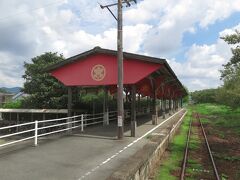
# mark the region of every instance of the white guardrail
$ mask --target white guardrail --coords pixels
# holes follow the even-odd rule
[[[103,123],[104,121],[104,113],[100,113],[96,114],[83,114],[70,117],[66,117],[62,118],[36,121],[25,123],[8,126],[2,127],[0,129],[0,141],[3,140],[3,143],[0,143],[0,147],[2,147],[28,140],[33,139],[34,139],[34,145],[37,146],[38,142],[38,138],[44,136],[78,128],[82,128],[81,129],[82,132],[86,126]],[[111,121],[116,120],[117,118],[117,112],[115,111],[110,111],[112,112],[108,112],[107,119],[107,124]],[[10,140],[14,136],[19,136],[17,135],[22,135],[19,137],[13,139],[15,140]],[[13,133],[7,133],[13,131],[18,131]]]
[[[34,145],[37,146],[39,137],[47,136],[48,135],[66,131],[78,128],[81,128],[82,133],[84,131],[84,127],[96,124],[104,123],[109,125],[109,121],[117,120],[117,111],[112,111],[107,113],[89,114],[83,114],[70,117],[59,118],[57,119],[42,120],[13,125],[10,126],[0,127],[0,147],[2,147],[18,143],[27,140],[34,139]],[[137,115],[142,115],[147,113],[151,110],[147,110],[147,108],[142,108],[141,111],[137,111]],[[125,109],[125,118],[130,117],[130,111]],[[3,141],[1,144],[1,139]]]

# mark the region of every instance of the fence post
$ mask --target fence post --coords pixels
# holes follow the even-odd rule
[[[107,111],[103,113],[103,125],[109,125],[109,112]]]
[[[35,136],[34,145],[37,146],[38,144],[38,121],[35,121]]]
[[[76,117],[75,117],[74,118],[73,128],[74,126],[75,128],[75,125]],[[74,113],[74,117],[75,115],[76,116],[77,115],[75,111]]]
[[[108,126],[109,124],[109,112],[107,110],[106,115],[106,122]]]
[[[83,121],[83,117],[84,117],[82,113],[81,116],[81,132],[83,132],[83,127],[84,125]]]

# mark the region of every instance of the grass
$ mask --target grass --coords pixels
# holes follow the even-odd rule
[[[200,104],[195,106],[196,111],[197,111],[202,114],[208,115],[208,116],[212,117],[211,120],[205,119],[201,119],[203,123],[211,123],[213,126],[221,128],[225,128],[230,129],[238,135],[240,136],[240,108],[233,110],[226,106],[221,105],[207,104]],[[218,131],[220,132],[216,132],[221,136],[219,137],[223,138],[225,137],[225,132],[224,132]]]
[[[201,143],[199,138],[197,134],[197,129],[194,127],[192,127],[191,138],[190,137],[189,149],[191,150],[195,150],[199,148],[199,144]]]
[[[228,107],[223,105],[207,104],[198,104],[194,106],[195,110],[201,114],[212,115],[226,114],[230,114],[232,110]]]
[[[153,136],[150,134],[149,134],[144,138],[149,139]]]
[[[180,128],[180,133],[174,137],[173,141],[170,145],[169,149],[170,151],[170,155],[167,161],[166,160],[162,166],[161,166],[157,175],[155,179],[163,179],[172,180],[179,179],[173,175],[172,176],[172,172],[179,170],[180,170],[180,166],[179,165],[182,161],[182,160],[184,153],[185,146],[189,124],[191,117],[191,111],[190,109],[185,117],[183,122]]]
[[[240,161],[240,156],[230,156],[223,154],[216,154],[215,152],[214,157],[215,157],[219,159],[227,160],[228,161],[233,161],[231,162],[236,161]]]
[[[186,171],[186,173],[189,175],[185,178],[188,179],[195,179],[196,175],[197,177],[198,172],[193,170],[194,169],[203,169],[202,165],[201,165],[197,160],[191,159],[190,153],[189,156],[188,163]],[[200,147],[201,141],[199,138],[198,133],[198,128],[196,126],[192,126],[191,135],[189,145],[189,151],[192,152],[196,151]],[[196,122],[196,119],[193,120]]]
[[[199,169],[197,170],[203,169],[202,165],[197,162],[197,161],[192,159],[188,159],[188,166],[189,166],[186,170],[186,174],[188,174],[188,176],[184,178],[186,178],[188,180],[193,180],[197,179],[194,177],[196,176],[198,172],[193,170],[194,169]]]

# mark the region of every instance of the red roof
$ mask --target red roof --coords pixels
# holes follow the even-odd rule
[[[117,80],[117,52],[112,50],[103,49],[98,47],[96,48],[65,60],[48,68],[49,72],[66,86],[104,86],[106,85],[111,86],[111,90],[114,92],[116,90]],[[186,92],[181,83],[176,76],[168,64],[165,59],[154,58],[152,57],[128,53],[124,53],[123,68],[124,70],[123,77],[124,75],[123,82],[125,86],[133,84],[137,84],[137,91],[143,95],[152,95],[152,80],[155,83],[158,90],[157,96],[161,97],[168,92],[181,92],[180,95],[185,95]],[[165,81],[164,88],[168,90],[164,92],[161,87]],[[167,83],[170,79],[171,83]]]

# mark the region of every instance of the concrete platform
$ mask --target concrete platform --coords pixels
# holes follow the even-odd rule
[[[148,142],[148,136],[146,133],[157,126],[151,124],[150,117],[146,116],[137,119],[138,125],[135,138],[130,137],[129,124],[125,123],[125,138],[122,140],[116,140],[116,123],[112,122],[109,126],[105,126],[99,125],[86,128],[84,133],[74,133],[73,135],[50,139],[42,140],[38,147],[27,147],[19,149],[15,151],[8,152],[0,155],[0,179],[7,180],[69,180],[85,179],[92,180],[99,180],[105,179],[117,169],[122,163],[126,162],[128,158],[134,154]],[[176,118],[170,118],[166,121],[160,118],[158,123],[165,122],[153,131],[150,133],[161,135],[159,132],[166,132],[167,129],[176,123]]]

